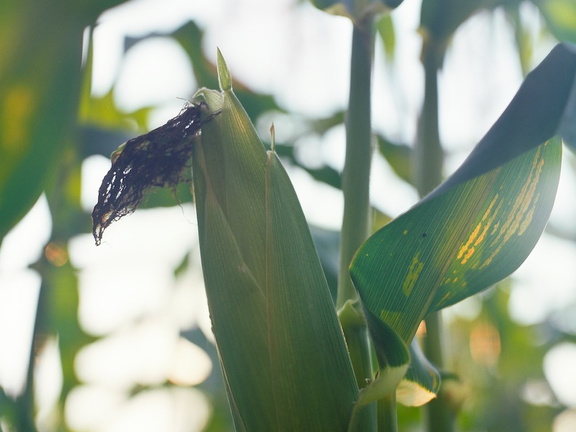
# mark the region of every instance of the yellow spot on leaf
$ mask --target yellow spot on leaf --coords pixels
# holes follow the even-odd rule
[[[483,222],[489,217],[492,210],[499,197],[499,194],[497,193],[492,200],[488,208],[484,214],[482,218],[482,222]]]
[[[406,296],[410,295],[417,281],[424,266],[424,263],[420,261],[420,251],[413,258],[413,259],[408,270],[408,274],[404,280],[402,287],[403,292]]]
[[[471,258],[474,253],[475,249],[474,247],[471,247],[466,253],[463,258],[461,262],[463,265],[467,263],[470,258]]]
[[[539,200],[540,194],[536,192],[540,179],[544,164],[544,159],[541,155],[541,148],[538,148],[534,157],[531,170],[527,177],[525,183],[508,210],[506,219],[498,226],[498,230],[490,234],[494,236],[489,247],[495,248],[488,258],[484,261],[480,268],[488,266],[509,240],[515,235],[522,236],[529,227],[531,223]]]
[[[469,258],[469,251],[472,244],[475,241],[482,226],[480,222],[475,228],[468,238],[467,242],[462,245],[457,255],[457,259],[462,259],[463,256],[468,255]]]
[[[465,243],[463,243],[458,252],[457,259],[460,260],[462,265],[466,264],[470,259],[476,250],[476,248],[483,243],[492,225],[499,214],[503,200],[499,200],[500,194],[496,193],[489,204],[480,221],[475,227]]]
[[[4,99],[0,111],[0,123],[4,125],[0,133],[0,145],[5,153],[13,154],[24,153],[27,149],[27,145],[29,142],[29,135],[31,128],[31,120],[34,109],[34,105],[33,94],[29,88],[22,86],[14,86],[9,90]]]

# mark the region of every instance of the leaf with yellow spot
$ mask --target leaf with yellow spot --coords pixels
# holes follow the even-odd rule
[[[351,275],[367,313],[381,321],[377,326],[368,321],[375,341],[380,340],[375,333],[380,332],[383,324],[394,331],[407,346],[411,342],[422,319],[431,312],[453,304],[489,287],[515,271],[527,257],[537,242],[547,222],[554,200],[560,172],[562,141],[560,136],[566,136],[568,143],[574,143],[576,116],[576,51],[572,45],[559,44],[527,78],[509,106],[459,169],[438,188],[408,211],[375,233],[358,251],[351,265]]]
[[[425,200],[380,230],[359,250],[352,267],[352,276],[364,302],[407,342],[411,340],[418,324],[428,312],[450,305],[486,288],[511,273],[522,263],[534,246],[545,226],[553,203],[560,170],[561,142],[556,138],[498,168],[452,188],[444,193]]]
[[[420,254],[419,250],[414,257],[409,268],[408,274],[404,280],[402,286],[403,292],[405,296],[409,297],[417,281],[424,266],[424,263],[419,260]]]

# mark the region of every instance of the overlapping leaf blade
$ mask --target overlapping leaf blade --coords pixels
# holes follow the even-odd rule
[[[396,391],[396,397],[398,401],[407,406],[419,406],[423,405],[436,397],[440,384],[440,373],[430,362],[425,356],[417,340],[413,340],[410,346],[410,363],[406,375],[399,385]]]

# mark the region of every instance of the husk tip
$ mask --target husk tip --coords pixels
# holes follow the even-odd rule
[[[224,58],[220,50],[221,49],[217,49],[217,67],[219,84],[221,91],[228,91],[232,90],[232,83],[231,76]]]

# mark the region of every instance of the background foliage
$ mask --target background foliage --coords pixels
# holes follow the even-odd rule
[[[190,240],[176,245],[168,233],[163,249],[147,250],[161,232],[161,225],[171,224],[166,218],[185,219],[193,213],[186,211],[190,197],[185,184],[177,194],[184,210],[177,208],[136,235],[140,238],[125,255],[87,249],[91,207],[82,200],[82,183],[95,182],[82,173],[84,161],[109,155],[122,141],[150,128],[154,105],[125,110],[117,93],[119,80],[103,95],[90,90],[94,65],[92,31],[101,14],[121,2],[60,2],[56,5],[9,1],[0,5],[0,102],[0,239],[4,237],[37,201],[49,209],[51,229],[42,252],[30,266],[38,291],[16,278],[9,267],[0,268],[0,307],[7,312],[21,296],[37,297],[32,341],[23,386],[9,384],[16,371],[0,368],[0,428],[8,430],[129,430],[126,412],[138,408],[136,418],[147,419],[146,406],[165,406],[170,415],[158,416],[161,430],[228,430],[232,429],[213,343],[200,318],[188,318],[199,298],[197,247],[189,224],[184,235]],[[565,304],[553,314],[532,320],[530,325],[519,323],[510,314],[510,299],[516,283],[513,278],[471,301],[450,317],[446,369],[461,380],[445,379],[448,396],[458,414],[460,430],[543,431],[574,415],[574,401],[557,396],[542,365],[553,353],[573,346],[575,327],[570,317],[575,305]],[[571,0],[493,1],[423,0],[420,12],[420,29],[423,39],[423,78],[437,75],[440,69],[457,65],[444,61],[462,28],[479,16],[505,20],[514,39],[519,69],[525,74],[553,39],[576,42],[576,7]],[[338,107],[325,114],[306,114],[306,108],[290,106],[277,97],[236,82],[233,88],[254,122],[266,130],[272,117],[279,132],[283,126],[292,133],[279,138],[275,148],[294,173],[337,189],[341,186],[340,170],[323,143],[343,125],[344,113]],[[212,45],[204,40],[206,29],[193,18],[168,30],[159,29],[124,40],[123,55],[125,59],[145,41],[161,38],[177,42],[188,59],[197,86],[217,87]],[[390,133],[379,128],[376,135],[379,163],[386,162],[403,187],[416,184],[410,169],[415,152],[410,133]],[[397,71],[386,75],[395,85],[406,79],[400,68],[405,53],[398,51],[398,24],[393,16],[380,19],[377,27],[386,68]],[[324,227],[312,227],[317,245],[331,287],[335,291],[338,233]],[[145,295],[135,272],[146,274],[145,267],[155,265],[159,254],[169,255],[156,291]],[[212,361],[212,373],[197,380],[181,374],[201,362],[195,357],[189,360],[190,342],[204,351]],[[119,319],[100,327],[88,324],[89,301],[100,300],[97,313],[111,316],[120,303],[125,308]],[[400,408],[400,423],[408,430],[417,430],[422,414],[418,409]],[[176,204],[169,190],[153,194],[145,205],[152,210]],[[552,223],[549,233],[570,243],[576,239],[576,226]],[[119,349],[112,363],[100,362],[89,374],[84,371],[98,349],[113,351]],[[4,261],[26,247],[25,240],[12,241],[7,235],[0,248]],[[121,350],[122,343],[140,336],[143,347],[132,356]],[[375,227],[387,223],[392,215],[375,205]],[[156,370],[148,363],[154,351],[167,352]],[[1,357],[17,357],[18,347],[8,345],[0,347]],[[185,369],[173,368],[175,359],[189,359]],[[179,310],[176,303],[188,305],[171,321],[164,317]],[[14,332],[13,323],[2,320],[4,334]],[[439,103],[452,84],[446,83],[438,90]],[[309,8],[309,4],[291,2],[292,11]],[[108,408],[86,409],[96,401],[108,403]],[[566,158],[566,172],[574,172],[574,159]],[[170,342],[159,346],[155,331]],[[115,250],[125,240],[110,238]],[[255,14],[245,27],[255,26],[259,18]],[[488,29],[480,29],[478,38],[488,38]],[[399,123],[416,125],[415,116]],[[320,37],[307,43],[323,45]],[[45,375],[62,378],[46,382]],[[59,366],[50,366],[50,360],[58,359]],[[144,373],[125,374],[132,368]],[[562,371],[568,381],[572,371]],[[137,303],[141,309],[125,306]],[[83,412],[83,420],[73,413]]]

